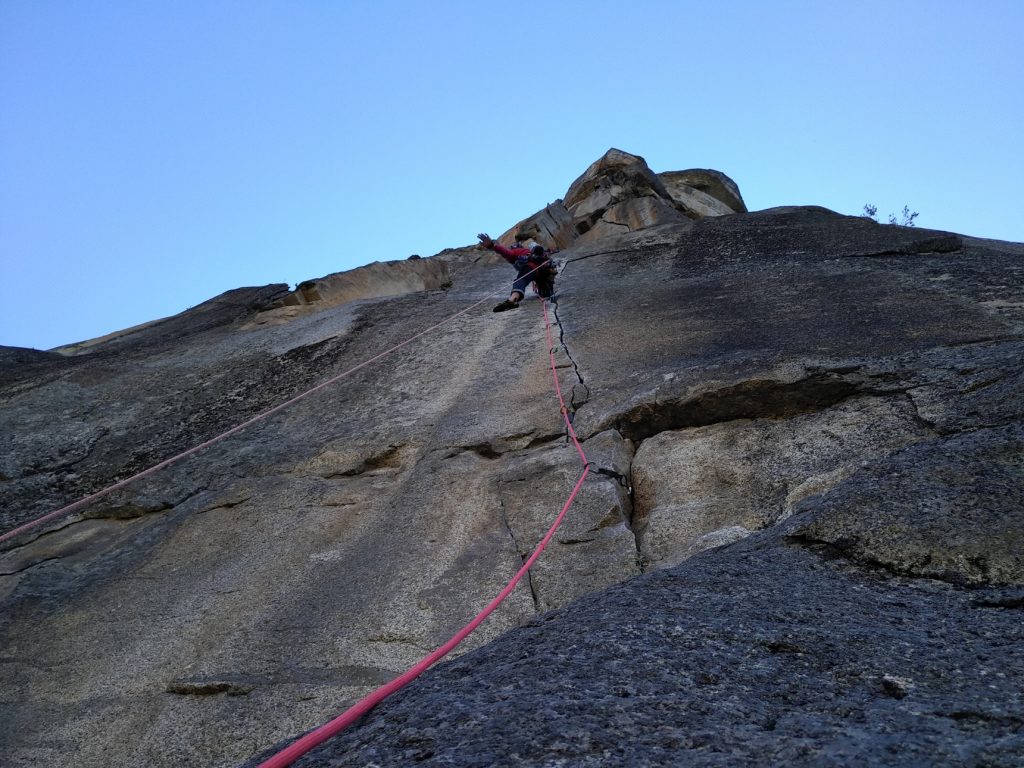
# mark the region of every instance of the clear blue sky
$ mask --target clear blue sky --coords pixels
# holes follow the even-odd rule
[[[707,2],[380,2],[172,0],[168,2],[0,0],[0,262],[6,291],[0,306],[0,345],[46,348],[89,338],[186,309],[231,287],[306,280],[376,260],[398,259],[470,243],[478,231],[500,232],[561,195],[586,167],[612,146],[644,156],[655,172],[709,166],[736,180],[750,209],[812,203],[854,214],[873,201],[882,218],[909,203],[923,226],[1000,239],[1024,241],[1024,118],[1024,1]]]

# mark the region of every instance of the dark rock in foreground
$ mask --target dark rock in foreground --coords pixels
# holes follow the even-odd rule
[[[544,765],[761,766],[765,765],[1024,766],[1024,591],[989,589],[970,591],[932,580],[909,580],[838,561],[827,547],[808,547],[776,530],[581,600],[425,675],[414,687],[392,697],[358,725],[297,762],[296,766],[434,765],[443,766]],[[793,528],[818,514],[810,509],[793,519]]]

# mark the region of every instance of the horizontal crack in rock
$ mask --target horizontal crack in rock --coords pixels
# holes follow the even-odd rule
[[[1024,609],[1024,594],[1019,594],[1015,595],[1003,595],[991,597],[979,598],[972,602],[972,607],[981,608],[1006,609]]]
[[[0,572],[0,577],[13,576],[26,571],[47,562],[50,562],[61,559],[60,555],[49,557],[34,561],[20,568],[7,572]]]
[[[970,710],[964,709],[944,712],[939,710],[934,713],[936,716],[950,719],[960,722],[976,722],[993,723],[1006,726],[1014,727],[1018,727],[1024,723],[1024,718],[1019,717],[1011,714],[998,714],[986,712],[978,710]]]
[[[821,373],[793,382],[784,382],[773,380],[751,380],[732,386],[706,392],[689,399],[655,403],[642,403],[617,419],[614,426],[624,438],[640,441],[664,431],[705,426],[733,420],[762,418],[779,419],[822,410],[833,406],[857,393],[857,385],[832,374]]]
[[[377,470],[384,469],[401,469],[402,463],[402,453],[405,445],[389,445],[386,449],[363,460],[361,464],[356,467],[342,471],[324,475],[324,479],[332,479],[340,477],[353,477]]]
[[[874,569],[878,572],[901,578],[940,581],[962,588],[971,588],[987,585],[993,581],[988,564],[984,557],[970,556],[964,559],[973,569],[972,573],[930,567],[933,562],[933,555],[926,552],[913,562],[903,566],[874,557],[859,548],[853,539],[841,538],[833,542],[819,539],[805,532],[788,534],[784,539],[790,544],[808,549],[826,559],[843,560],[860,567]]]
[[[201,696],[214,695],[224,693],[230,696],[237,696],[246,695],[254,689],[256,685],[232,682],[224,680],[180,680],[171,682],[165,690],[172,694]]]
[[[964,249],[963,241],[957,236],[940,236],[915,241],[898,247],[899,248],[872,252],[848,254],[848,257],[872,258],[881,257],[916,256],[959,253]]]
[[[489,442],[483,442],[459,446],[450,449],[442,458],[449,459],[466,452],[472,452],[485,459],[496,459],[508,453],[527,450],[556,441],[562,438],[565,433],[559,432],[535,436],[522,445],[517,445],[516,441],[526,437],[526,435],[516,435]]]

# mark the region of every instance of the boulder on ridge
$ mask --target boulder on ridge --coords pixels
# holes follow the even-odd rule
[[[674,200],[693,212],[694,218],[735,213],[746,213],[747,209],[736,183],[722,172],[709,169],[691,169],[682,171],[659,172],[658,176]]]
[[[612,147],[571,184],[565,196],[507,230],[498,240],[505,245],[532,239],[549,249],[556,250],[568,248],[578,241],[588,242],[665,224],[679,224],[688,220],[747,211],[737,185],[720,171],[696,169],[655,174],[642,157]]]

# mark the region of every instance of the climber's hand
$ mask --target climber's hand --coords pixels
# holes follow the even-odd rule
[[[477,235],[478,239],[480,240],[482,245],[487,248],[493,248],[493,240],[487,233],[482,233]]]

